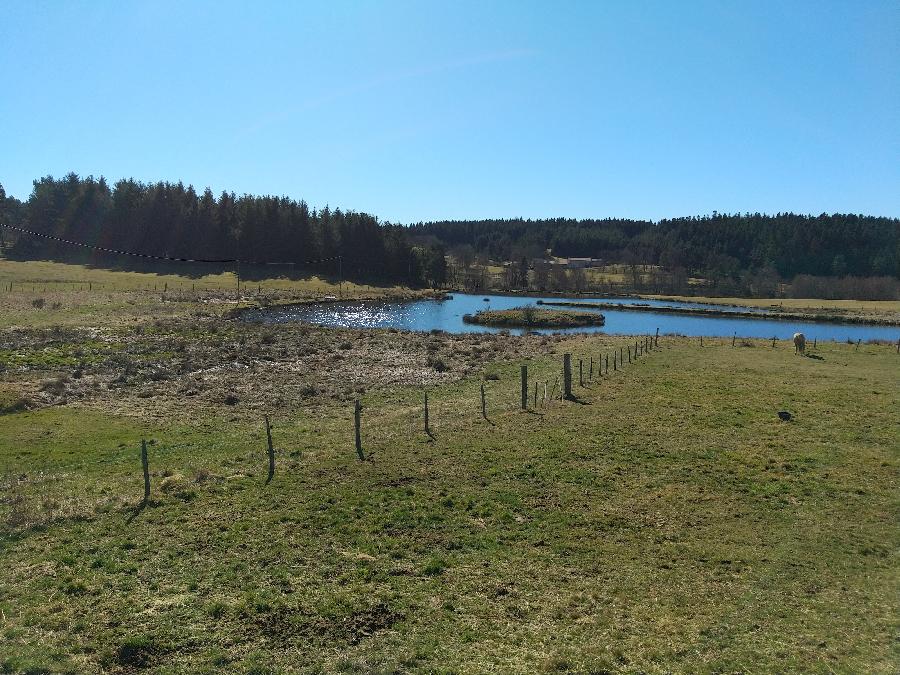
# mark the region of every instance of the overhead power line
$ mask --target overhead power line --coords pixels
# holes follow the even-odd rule
[[[96,251],[159,261],[176,262],[220,264],[229,263],[256,265],[268,265],[277,266],[298,265],[303,266],[343,260],[343,256],[339,255],[310,260],[286,262],[281,262],[246,260],[235,258],[221,258],[217,259],[203,258],[187,258],[116,249],[71,240],[10,225],[0,224],[0,228],[68,245]]]

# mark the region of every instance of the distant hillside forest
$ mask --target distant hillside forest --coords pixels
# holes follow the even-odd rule
[[[208,189],[200,193],[180,183],[141,183],[130,179],[117,181],[111,188],[105,180],[70,174],[58,180],[48,176],[34,182],[33,192],[25,203],[7,196],[0,185],[0,222],[68,240],[116,250],[160,256],[206,260],[242,260],[242,276],[288,276],[313,272],[323,275],[414,285],[442,285],[446,279],[444,251],[437,247],[413,247],[404,228],[385,223],[368,214],[329,208],[310,209],[305,202],[282,197],[242,195],[222,191],[218,198]],[[29,235],[17,235],[4,230],[9,256],[25,259],[85,260],[139,268],[159,269],[163,262],[97,252]],[[190,267],[197,274],[233,268],[232,264],[195,265]],[[269,267],[252,263],[281,263]]]
[[[0,222],[52,236],[107,248],[169,257],[214,260],[240,259],[242,274],[249,277],[319,275],[411,285],[426,285],[488,290],[631,292],[876,299],[900,298],[900,219],[855,215],[738,214],[668,219],[657,222],[619,219],[587,220],[570,219],[449,221],[420,223],[406,227],[383,222],[368,214],[329,208],[312,209],[304,202],[282,197],[203,193],[178,183],[120,180],[110,187],[105,180],[69,174],[60,180],[49,176],[35,181],[31,196],[25,203],[6,195],[0,185]],[[100,253],[28,235],[16,235],[3,230],[6,255],[26,259],[73,260],[157,270],[163,262]],[[600,269],[586,271],[551,265],[550,258],[578,257],[600,259]],[[216,264],[194,265],[190,273],[203,274]],[[221,269],[233,269],[231,263],[217,263]]]
[[[445,247],[464,269],[480,261],[511,261],[522,270],[550,254],[560,257],[590,257],[624,269],[629,290],[652,292],[693,292],[768,296],[790,285],[792,292],[821,297],[896,298],[900,289],[900,219],[844,214],[812,216],[790,214],[714,214],[710,216],[668,219],[657,222],[616,219],[586,220],[571,219],[451,221],[420,223],[410,227],[412,240]],[[507,285],[532,283],[536,275],[513,271],[507,274]],[[570,286],[591,286],[590,278],[570,281]]]

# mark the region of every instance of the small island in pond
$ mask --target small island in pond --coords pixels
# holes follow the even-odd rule
[[[533,307],[521,307],[507,310],[485,310],[472,314],[466,314],[463,318],[464,323],[503,328],[575,328],[593,326],[603,326],[605,322],[604,316],[597,312],[563,310],[537,309]]]

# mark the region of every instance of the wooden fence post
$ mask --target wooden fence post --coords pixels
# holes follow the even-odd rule
[[[360,418],[361,408],[360,401],[356,399],[354,410],[355,432],[355,444],[357,453],[360,461],[365,460],[361,442],[361,422]]]
[[[702,349],[703,345],[703,337],[704,336],[700,335],[700,346]]]
[[[605,356],[604,354],[605,363],[605,367],[606,373],[608,376],[609,367],[608,358],[608,354],[607,354]],[[900,341],[897,342],[900,343]]]
[[[658,346],[659,330],[658,326],[656,329],[655,342],[655,346],[659,347]]]
[[[150,485],[149,466],[146,440],[142,438],[141,453],[141,457],[144,485],[144,492],[143,503],[145,504],[149,501],[150,493]]]
[[[572,383],[571,360],[571,354],[565,353],[563,360],[563,395],[566,400],[572,399],[572,393],[571,389]]]
[[[485,387],[483,382],[480,387],[481,397],[481,409],[483,418],[487,421],[486,408]]]
[[[773,336],[772,341],[772,348],[775,348],[776,344],[776,336]]]
[[[613,368],[614,372],[618,370],[617,362],[618,352],[614,351],[614,359]]]
[[[628,356],[628,363],[631,364],[632,362],[631,347],[629,346],[631,345],[627,346]]]
[[[583,359],[579,359],[579,385],[580,387],[584,387],[583,371]]]
[[[428,398],[427,391],[424,391],[424,425],[425,433],[429,436],[431,436],[431,433],[429,425],[429,415]]]
[[[267,437],[267,444],[269,464],[268,467],[268,476],[266,481],[267,485],[273,478],[275,469],[275,456],[270,427],[269,416],[265,415],[264,417]]]
[[[536,409],[538,408],[538,391],[539,385],[538,381],[535,381],[534,387],[533,404],[533,408]]]
[[[590,359],[589,378],[589,382],[592,382],[593,378],[594,366],[593,358],[591,355]]]
[[[624,368],[624,348],[620,346],[619,351],[619,365]]]
[[[855,351],[858,351],[861,341],[861,339],[858,339],[857,342],[855,349]]]
[[[527,365],[521,365],[521,406],[522,410],[526,410],[528,401],[528,393],[527,370]]]
[[[814,339],[813,349],[816,349],[817,343],[817,339],[815,336]]]
[[[732,347],[735,347],[736,337],[736,331],[733,336],[732,345]]]

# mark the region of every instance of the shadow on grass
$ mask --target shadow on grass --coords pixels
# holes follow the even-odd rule
[[[126,520],[126,524],[130,524],[134,520],[149,506],[155,506],[160,503],[153,500],[142,500],[138,505],[131,509],[130,513]]]

